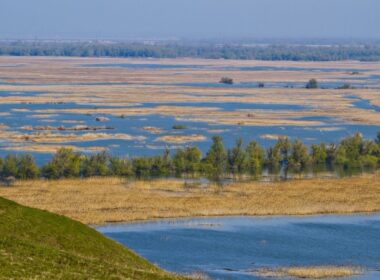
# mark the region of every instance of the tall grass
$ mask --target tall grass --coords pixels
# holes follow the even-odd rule
[[[222,187],[212,184],[208,186],[187,185],[181,180],[167,179],[143,181],[128,180],[114,177],[109,177],[77,179],[16,181],[13,187],[0,187],[0,195],[26,205],[47,210],[70,217],[88,224],[99,224],[113,222],[126,222],[151,219],[199,216],[248,215],[299,215],[345,213],[370,212],[380,211],[380,173],[375,173],[340,179],[307,179],[278,182],[258,182],[236,183]]]

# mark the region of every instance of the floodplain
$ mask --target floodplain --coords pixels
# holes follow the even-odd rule
[[[232,146],[236,139],[242,137],[244,141],[255,140],[265,147],[273,144],[279,136],[287,136],[292,139],[299,138],[307,144],[323,142],[338,142],[341,138],[359,132],[366,138],[372,138],[380,128],[380,63],[351,61],[327,62],[251,61],[192,59],[188,58],[166,59],[81,58],[29,57],[0,57],[0,112],[1,116],[0,139],[0,150],[2,155],[15,151],[32,153],[40,163],[46,161],[60,147],[71,147],[75,150],[88,153],[104,150],[119,156],[135,156],[160,154],[167,148],[174,150],[180,147],[195,144],[204,152],[209,148],[213,134],[222,136],[227,146]],[[321,86],[317,89],[306,89],[305,85],[311,79],[316,79]],[[223,76],[233,78],[234,84],[218,83]],[[173,129],[175,125],[182,125],[185,129]]]

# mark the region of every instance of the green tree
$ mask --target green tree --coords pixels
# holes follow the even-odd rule
[[[213,144],[212,145],[208,151],[206,157],[204,158],[205,170],[206,174],[216,179],[220,179],[223,174],[224,174],[226,170],[227,160],[227,153],[225,149],[222,140],[223,139],[219,136],[216,136],[212,137]]]
[[[254,175],[258,175],[261,171],[264,163],[264,151],[256,141],[252,141],[247,145],[246,149],[245,166],[245,170],[247,170],[250,174]]]
[[[0,157],[0,178],[3,177],[3,170],[4,162],[3,158]]]
[[[291,148],[291,154],[289,160],[289,166],[299,171],[304,169],[309,165],[310,161],[310,157],[308,152],[308,148],[305,146],[303,142],[298,139],[292,143]]]
[[[317,80],[315,79],[310,79],[308,83],[306,84],[306,88],[309,89],[315,89],[319,88],[319,85]]]
[[[228,150],[228,163],[230,172],[234,174],[241,174],[244,172],[245,164],[245,159],[246,157],[245,152],[243,148],[243,142],[241,138],[237,140],[235,145],[232,149]]]
[[[202,155],[200,150],[196,147],[188,147],[184,149],[178,149],[176,153],[173,158],[173,163],[175,171],[176,174],[179,175],[184,173],[189,174],[193,174],[199,171],[200,169],[200,163]]]
[[[314,165],[321,165],[326,163],[328,155],[326,145],[323,143],[319,144],[313,144],[311,147],[311,159]]]
[[[18,159],[16,155],[10,154],[5,157],[3,165],[3,178],[10,177],[17,177],[18,169]]]
[[[60,148],[57,152],[49,162],[43,166],[42,171],[43,176],[50,179],[64,178],[79,177],[81,172],[81,162],[82,158],[80,154],[76,153],[70,148]]]
[[[336,151],[335,158],[335,163],[345,168],[352,167],[359,167],[361,163],[360,159],[363,154],[363,150],[364,144],[362,136],[360,133],[356,133],[354,136],[348,137],[342,140],[338,146]]]
[[[18,156],[17,165],[17,175],[16,177],[20,179],[34,179],[38,177],[40,172],[38,167],[35,162],[34,158],[30,155],[26,154],[19,157]]]
[[[149,177],[151,169],[151,163],[149,159],[145,157],[138,157],[132,159],[132,167],[134,175],[138,178],[144,178]]]
[[[85,158],[82,162],[82,172],[83,176],[87,177],[96,176],[105,176],[109,174],[109,169],[108,167],[110,156],[107,152],[100,152],[102,153],[95,154]]]
[[[170,152],[167,148],[162,156],[159,156],[153,157],[150,159],[151,163],[151,169],[150,173],[151,175],[156,177],[165,176],[165,177],[169,175],[171,171],[172,163],[170,156]]]
[[[132,175],[132,167],[130,162],[127,158],[123,158],[115,157],[116,156],[109,158],[109,174],[115,176],[123,176],[128,177]]]

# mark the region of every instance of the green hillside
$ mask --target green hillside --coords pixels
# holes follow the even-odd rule
[[[180,279],[180,277],[173,276],[159,269],[119,244],[105,237],[93,229],[71,219],[44,211],[22,206],[14,202],[0,198],[0,279],[136,279]]]

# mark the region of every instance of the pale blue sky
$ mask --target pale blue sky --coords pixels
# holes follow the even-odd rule
[[[380,0],[0,0],[0,39],[9,38],[104,38],[123,39],[146,38],[185,38],[194,39],[217,38],[221,39],[242,38],[303,38],[307,37],[372,38],[380,39]]]

